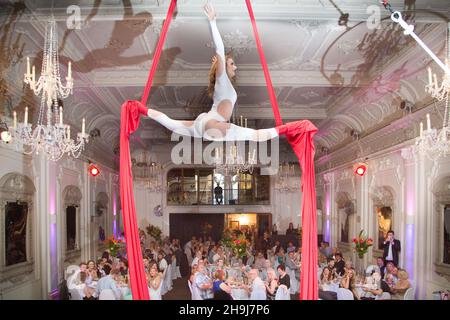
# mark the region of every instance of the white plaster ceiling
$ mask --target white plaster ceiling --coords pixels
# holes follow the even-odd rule
[[[310,119],[320,128],[316,138],[318,144],[330,149],[339,145],[348,138],[351,128],[363,132],[387,120],[398,108],[400,101],[404,99],[414,104],[424,103],[426,96],[423,89],[428,65],[439,72],[424,51],[391,22],[385,9],[380,10],[383,20],[379,29],[369,30],[366,23],[369,14],[365,11],[369,5],[377,5],[378,1],[322,0],[254,0],[254,9],[260,35],[284,122],[300,119]],[[112,159],[112,151],[118,146],[120,106],[126,99],[140,99],[152,62],[152,57],[170,0],[53,1],[42,0],[25,2],[27,8],[11,16],[13,1],[0,0],[1,35],[8,34],[25,48],[16,64],[9,60],[7,52],[10,44],[2,37],[2,83],[11,96],[11,103],[1,112],[7,115],[14,108],[20,113],[26,103],[37,108],[38,100],[22,84],[26,58],[30,56],[39,71],[46,22],[52,12],[58,22],[61,69],[64,76],[68,60],[72,61],[75,82],[74,95],[64,100],[66,120],[76,128],[80,128],[82,116],[86,118],[87,129],[99,128],[102,136],[92,143],[87,152],[102,153],[106,161]],[[150,105],[177,119],[191,119],[209,108],[208,100],[204,96],[211,57],[214,53],[209,27],[202,11],[203,0],[179,0],[176,15],[169,30],[149,101]],[[274,123],[263,74],[244,0],[217,0],[218,26],[228,49],[232,49],[238,67],[236,116],[248,117],[250,127],[272,127]],[[390,1],[396,10],[412,9],[409,21],[415,24],[417,33],[442,59],[444,50],[448,16],[449,1],[397,1]],[[142,147],[166,143],[169,139],[169,133],[151,120],[145,119],[133,142]],[[81,8],[81,29],[67,29],[67,9],[72,4]],[[347,26],[338,24],[340,11],[350,14]]]

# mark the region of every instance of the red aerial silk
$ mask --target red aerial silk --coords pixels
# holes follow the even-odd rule
[[[268,92],[277,126],[278,135],[285,134],[289,142],[298,158],[303,173],[302,177],[302,263],[300,285],[300,300],[318,300],[318,286],[317,271],[318,267],[317,238],[316,203],[314,159],[314,149],[313,136],[319,130],[309,121],[298,121],[282,125],[282,121],[277,102],[275,93],[271,82],[270,75],[257,29],[256,22],[253,12],[250,0],[246,0],[246,3],[250,17],[259,54],[267,85]]]
[[[153,63],[141,102],[135,101],[127,101],[122,106],[121,115],[120,154],[120,190],[124,228],[127,251],[127,256],[129,265],[130,284],[133,300],[149,300],[149,294],[144,267],[137,222],[135,204],[133,190],[133,183],[131,167],[131,162],[129,146],[129,136],[138,128],[140,114],[147,115],[147,109],[145,106],[160,57],[173,12],[176,6],[176,0],[172,0],[164,23],[154,56]]]
[[[299,160],[303,174],[301,179],[303,195],[302,202],[302,226],[303,230],[302,245],[302,263],[300,299],[305,300],[318,300],[317,257],[317,238],[316,205],[314,166],[314,151],[313,136],[318,130],[309,120],[297,121],[283,125],[267,65],[257,29],[250,0],[246,0],[246,2],[253,28],[272,106],[279,135],[285,134]],[[122,105],[121,118],[120,153],[120,188],[127,252],[129,263],[130,283],[133,299],[138,300],[149,299],[148,289],[144,269],[137,224],[133,191],[133,185],[129,144],[129,136],[138,128],[140,114],[147,114],[146,103],[162,50],[173,12],[176,6],[176,0],[172,0],[169,8],[155,53],[152,66],[141,102],[133,101],[128,101]]]

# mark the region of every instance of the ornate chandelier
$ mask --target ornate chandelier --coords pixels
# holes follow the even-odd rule
[[[163,191],[161,178],[163,170],[163,166],[155,161],[151,159],[151,155],[149,151],[140,149],[134,155],[132,159],[132,167],[133,177],[139,179],[145,180],[147,188],[151,191]]]
[[[299,188],[299,183],[300,182],[292,184],[289,179],[296,176],[295,171],[295,165],[287,162],[283,163],[279,167],[277,178],[275,186],[275,189],[278,190],[285,192],[293,192]]]
[[[82,132],[77,134],[76,142],[71,137],[71,129],[69,125],[63,123],[63,109],[62,105],[58,104],[58,100],[65,98],[72,93],[73,85],[73,79],[71,73],[71,62],[69,62],[66,80],[66,85],[62,85],[59,67],[59,63],[58,44],[55,19],[51,19],[46,26],[45,39],[41,75],[36,82],[35,65],[30,70],[30,62],[27,56],[27,70],[24,76],[24,81],[37,96],[41,94],[41,100],[37,124],[35,128],[32,128],[32,124],[28,122],[28,107],[25,108],[24,123],[17,123],[17,112],[13,113],[14,120],[11,132],[12,139],[16,144],[17,149],[22,149],[25,154],[44,152],[50,160],[57,161],[65,154],[71,155],[76,158],[79,157],[89,139],[89,135],[85,131],[85,119],[82,120]]]
[[[420,152],[426,154],[428,158],[434,161],[441,157],[444,157],[450,154],[450,116],[449,112],[450,76],[450,72],[448,69],[448,60],[450,56],[449,43],[450,41],[449,36],[450,32],[447,29],[447,34],[446,51],[447,55],[446,64],[447,70],[445,70],[442,82],[440,85],[438,84],[437,75],[432,73],[431,69],[428,67],[428,83],[425,88],[426,92],[430,94],[434,98],[440,102],[444,100],[445,106],[443,124],[441,130],[431,128],[430,115],[427,113],[427,130],[423,131],[423,123],[420,123],[420,134],[416,141],[416,146]],[[450,30],[450,24],[448,26]]]
[[[243,148],[239,148],[237,143],[234,141],[225,144],[225,153],[223,148],[216,148],[214,161],[216,173],[222,174],[224,176],[233,176],[239,173],[247,172],[251,174],[253,173],[254,166],[257,164],[256,149],[250,150],[248,152],[248,157],[245,156],[245,151],[241,153],[241,149],[245,149],[245,145],[242,145]]]

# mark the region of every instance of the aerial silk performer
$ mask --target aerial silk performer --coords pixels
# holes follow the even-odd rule
[[[167,32],[177,0],[172,0],[166,18],[155,53],[153,63],[141,102],[135,101],[128,101],[123,104],[121,116],[121,133],[120,164],[121,192],[124,220],[124,225],[130,272],[130,280],[133,299],[148,299],[148,292],[144,272],[136,219],[133,192],[129,146],[129,135],[139,127],[139,115],[145,115],[177,134],[190,136],[211,141],[266,141],[284,134],[287,138],[298,158],[303,172],[302,179],[303,200],[302,213],[303,238],[302,243],[302,263],[300,299],[318,299],[317,262],[317,238],[314,163],[314,152],[313,135],[317,132],[317,128],[309,121],[305,120],[282,124],[282,122],[264,55],[257,31],[250,0],[246,0],[265,76],[277,126],[269,129],[257,129],[246,128],[229,123],[237,97],[233,84],[237,67],[232,56],[226,54],[223,42],[216,24],[216,15],[214,7],[208,2],[203,9],[209,21],[215,47],[216,55],[213,59],[209,77],[208,93],[213,100],[213,105],[209,112],[200,114],[194,121],[173,120],[161,112],[145,106],[147,101],[151,85]]]

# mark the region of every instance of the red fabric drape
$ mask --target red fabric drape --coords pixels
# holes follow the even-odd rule
[[[309,120],[303,120],[289,123],[276,128],[279,134],[285,134],[298,159],[303,173],[301,179],[302,195],[302,264],[300,278],[300,300],[318,300],[318,252],[317,233],[316,202],[314,159],[315,150],[313,142],[313,137],[318,130]]]
[[[279,126],[283,124],[279,110],[277,101],[275,93],[273,88],[269,71],[267,67],[267,64],[262,46],[257,29],[256,22],[252,8],[250,0],[246,0],[246,3],[251,21],[252,26],[254,33],[254,35],[258,50],[266,82],[270,101],[271,101],[273,111],[275,119],[276,125]]]
[[[127,101],[122,106],[121,115],[120,154],[120,190],[124,228],[129,266],[130,284],[132,295],[134,300],[149,300],[149,293],[144,268],[139,236],[139,232],[137,223],[134,197],[129,144],[129,136],[138,128],[140,114],[147,115],[147,109],[145,106],[149,95],[152,82],[161,54],[163,46],[176,4],[177,0],[172,0],[168,10],[158,43],[154,54],[152,66],[141,101]]]
[[[120,152],[120,191],[124,230],[126,242],[127,256],[129,264],[130,284],[132,295],[134,300],[149,300],[149,293],[144,268],[138,228],[136,218],[135,204],[133,190],[133,181],[131,167],[131,161],[129,145],[129,137],[139,126],[140,113],[146,113],[148,110],[136,101],[127,101],[122,105],[121,112]]]
[[[253,12],[250,0],[246,0],[246,4],[248,9],[261,62],[265,77],[271,103],[279,134],[285,134],[298,158],[302,171],[302,188],[303,192],[302,197],[302,261],[300,297],[301,300],[318,300],[318,287],[317,270],[318,266],[317,247],[316,197],[315,187],[314,164],[314,152],[313,135],[317,132],[317,128],[309,121],[299,121],[287,124],[282,126],[282,121],[277,102],[275,93],[271,82],[270,75],[257,29],[256,22]]]

